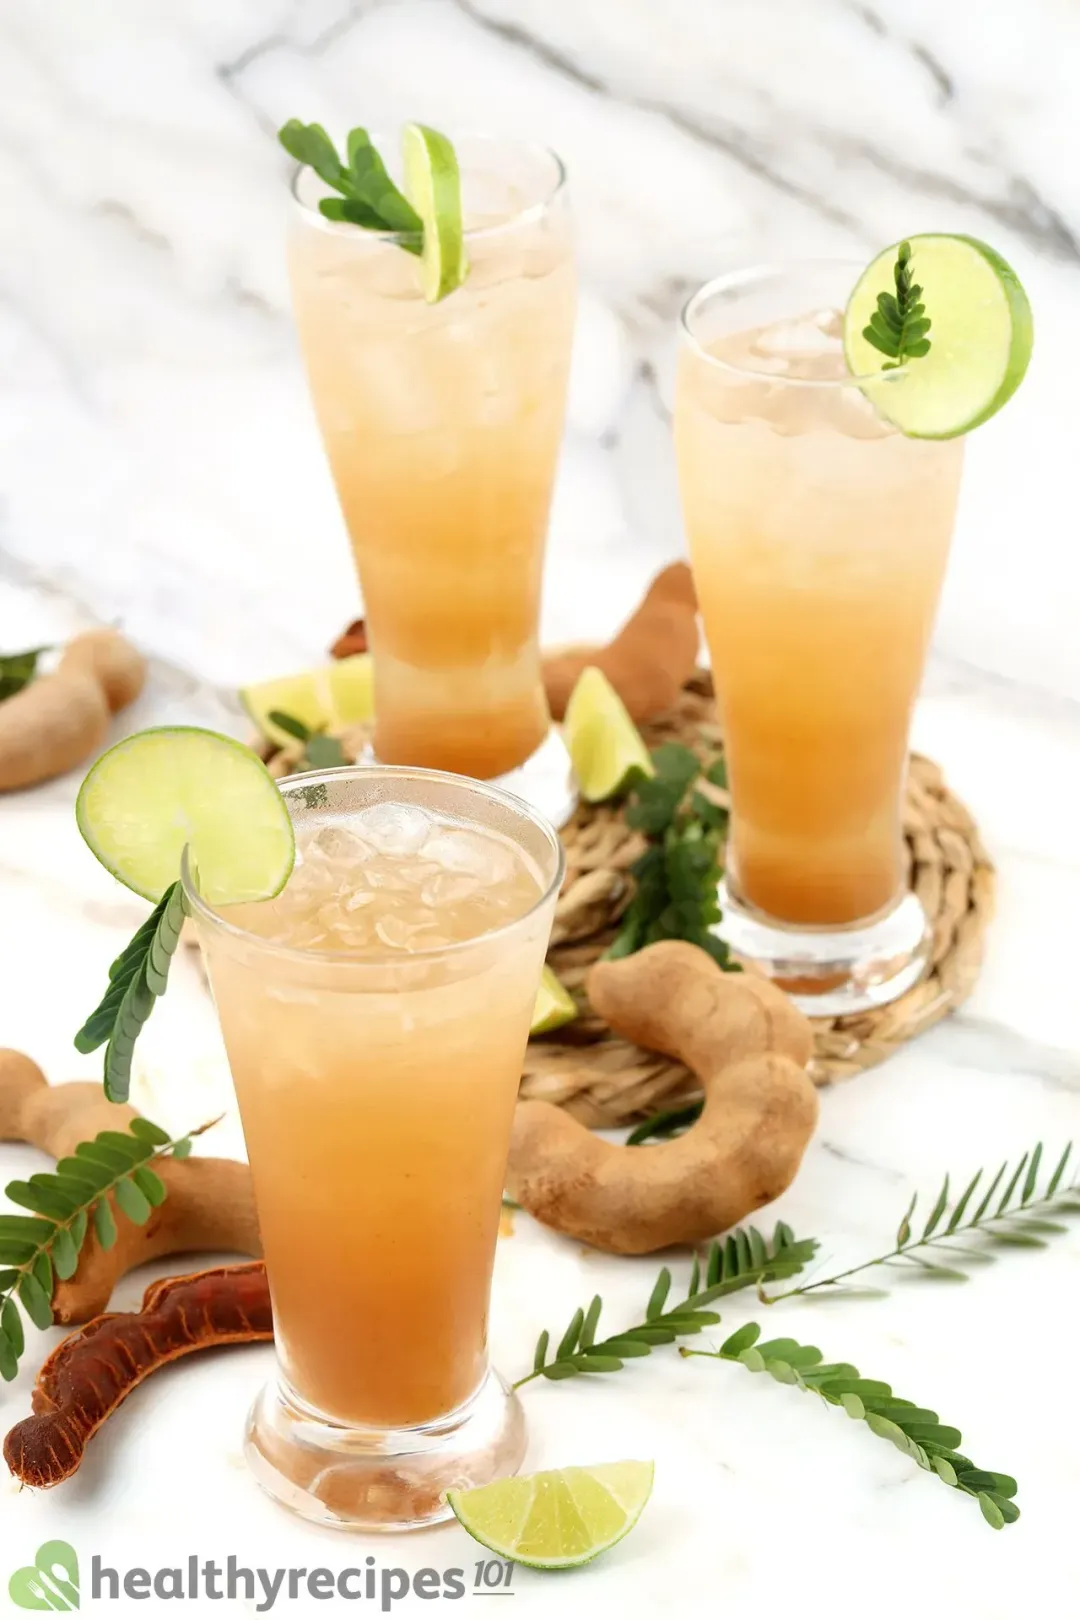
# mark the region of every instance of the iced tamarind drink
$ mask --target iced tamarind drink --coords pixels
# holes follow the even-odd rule
[[[848,369],[841,340],[842,312],[858,267],[821,264],[726,277],[704,288],[686,308],[680,361],[675,430],[683,508],[724,731],[732,800],[725,925],[730,941],[807,999],[807,1010],[840,1011],[898,994],[922,969],[927,938],[920,905],[907,891],[900,816],[909,729],[950,546],[963,454],[963,440],[909,438],[881,415]]]
[[[263,1484],[307,1515],[330,1522],[406,1526],[445,1516],[441,1493],[448,1484],[478,1483],[517,1466],[524,1446],[519,1407],[487,1365],[487,1310],[512,1114],[562,866],[558,839],[511,795],[436,773],[374,767],[286,781],[281,787],[297,832],[297,866],[277,899],[214,911],[194,905],[244,1123],[273,1300],[281,1377],[253,1414],[248,1450]]]
[[[433,304],[424,300],[417,260],[392,238],[325,219],[316,206],[322,187],[311,170],[300,170],[289,240],[289,266],[298,328],[315,407],[360,577],[376,674],[376,754],[381,761],[429,766],[489,780],[521,766],[544,745],[551,724],[541,680],[537,633],[545,538],[565,405],[575,301],[572,237],[560,162],[547,149],[520,142],[477,137],[458,140],[467,271],[463,284]]]

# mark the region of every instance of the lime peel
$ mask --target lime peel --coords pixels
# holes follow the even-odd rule
[[[469,269],[465,247],[460,172],[456,153],[449,138],[420,123],[405,124],[402,134],[405,191],[423,226],[423,248],[420,262],[421,284],[425,300],[429,303],[437,302],[462,285]]]
[[[283,712],[302,722],[310,731],[337,730],[347,726],[370,721],[374,715],[374,666],[370,654],[361,652],[316,668],[250,685],[239,690],[239,698],[259,732],[278,747],[287,747],[295,740],[269,719],[271,712]]]
[[[651,1494],[655,1467],[651,1461],[627,1461],[546,1471],[499,1481],[473,1490],[447,1492],[447,1500],[457,1519],[473,1538],[500,1556],[541,1571],[581,1567],[622,1540],[636,1524]]]
[[[864,335],[880,294],[892,292],[899,243],[882,252],[859,278],[844,315],[844,349],[848,368],[881,416],[910,438],[951,439],[971,431],[999,411],[1017,389],[1026,372],[1034,343],[1031,305],[1015,272],[992,247],[967,235],[927,234],[906,237],[911,249],[911,269],[929,320],[929,352],[894,370]]]
[[[642,738],[617,692],[600,669],[591,665],[582,671],[569,698],[564,717],[564,734],[582,796],[587,802],[598,802],[615,797],[626,791],[638,774],[655,775],[655,768]]]
[[[75,807],[79,830],[94,855],[119,882],[148,900],[157,902],[178,876],[182,853],[187,846],[198,867],[201,894],[211,906],[272,898],[284,888],[296,859],[293,827],[283,798],[262,761],[243,743],[219,733],[191,726],[165,726],[134,733],[100,756],[83,781]]]
[[[548,1033],[573,1021],[579,1014],[573,998],[551,968],[545,964],[537,994],[530,1031],[531,1036]]]

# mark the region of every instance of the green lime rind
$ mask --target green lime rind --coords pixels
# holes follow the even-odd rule
[[[447,1502],[465,1530],[482,1545],[505,1558],[537,1570],[557,1570],[581,1567],[622,1541],[635,1526],[651,1494],[654,1474],[653,1462],[628,1461],[547,1471],[498,1481],[471,1491],[448,1491]]]
[[[76,804],[76,820],[82,836],[97,859],[121,884],[155,903],[178,876],[183,848],[190,846],[199,874],[200,893],[212,906],[272,898],[284,888],[296,859],[294,833],[285,802],[263,762],[240,741],[206,729],[186,726],[164,726],[133,734],[100,756],[83,781]]]
[[[563,733],[582,797],[588,802],[594,803],[621,796],[639,775],[654,776],[655,768],[642,738],[617,692],[598,666],[587,666],[579,676],[568,701],[563,724]]]
[[[847,366],[879,413],[909,438],[949,439],[968,433],[996,414],[1015,392],[1028,369],[1034,342],[1033,314],[1027,295],[1014,270],[993,248],[971,236],[927,233],[910,237],[912,278],[922,289],[922,301],[931,323],[929,354],[910,360],[895,373],[883,369],[887,359],[862,336],[881,293],[894,292],[893,274],[899,243],[882,252],[861,276],[850,297],[844,317],[844,347]]]
[[[573,998],[549,966],[545,964],[537,994],[530,1031],[530,1037],[547,1033],[564,1026],[578,1017],[578,1010]]]
[[[469,269],[465,245],[460,170],[452,142],[445,136],[421,124],[411,123],[404,126],[402,137],[405,192],[423,224],[423,246],[421,258],[421,285],[426,302],[435,303],[462,285]]]

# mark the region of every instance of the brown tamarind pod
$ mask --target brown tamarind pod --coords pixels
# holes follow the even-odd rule
[[[273,1327],[269,1290],[261,1261],[159,1280],[147,1290],[139,1312],[103,1314],[64,1339],[41,1368],[32,1397],[33,1415],[15,1425],[5,1438],[3,1454],[10,1472],[23,1484],[48,1489],[70,1477],[80,1465],[88,1442],[110,1415],[145,1378],[160,1367],[195,1352],[226,1345],[272,1339]]]

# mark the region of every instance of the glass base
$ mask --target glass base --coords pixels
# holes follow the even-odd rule
[[[930,959],[931,933],[923,907],[915,895],[908,892],[889,909],[864,922],[844,927],[787,925],[752,908],[725,879],[720,885],[719,898],[724,916],[714,931],[733,951],[787,991],[796,1005],[809,1016],[837,1017],[889,1004],[907,991],[923,976]]]
[[[542,743],[522,765],[494,780],[493,785],[515,794],[543,816],[557,829],[565,825],[578,805],[579,794],[569,754],[560,730],[553,725]]]
[[[260,1486],[274,1499],[305,1519],[343,1530],[392,1532],[427,1527],[452,1517],[444,1496],[448,1489],[476,1487],[516,1473],[527,1449],[524,1417],[519,1398],[491,1368],[471,1401],[443,1418],[414,1428],[391,1430],[342,1426],[307,1406],[282,1379],[265,1386],[250,1412],[245,1435],[245,1456]]]

